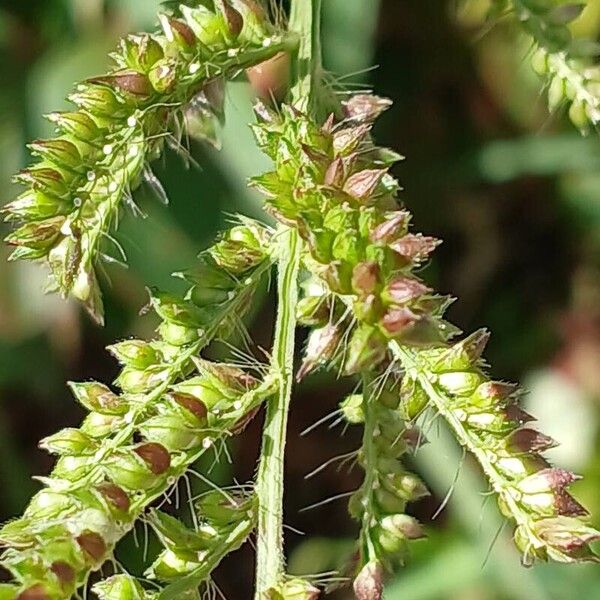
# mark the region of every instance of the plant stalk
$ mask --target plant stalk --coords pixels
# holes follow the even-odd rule
[[[279,302],[273,353],[273,367],[279,378],[279,388],[275,396],[268,401],[263,436],[262,451],[257,480],[258,514],[256,592],[256,599],[264,600],[269,589],[280,583],[285,571],[285,564],[283,544],[283,524],[284,458],[288,415],[293,383],[293,368],[298,290],[297,284],[300,262],[300,241],[297,231],[287,228],[279,233],[281,255],[279,262],[278,285],[277,289]]]
[[[273,349],[273,368],[280,378],[279,391],[267,404],[261,455],[256,486],[258,502],[257,555],[256,571],[255,600],[266,600],[269,596],[269,590],[281,584],[285,575],[285,560],[283,538],[284,462],[288,416],[293,384],[293,366],[295,345],[296,309],[298,298],[298,281],[302,243],[297,230],[281,225],[278,232],[279,248],[277,297],[278,307]],[[299,110],[308,111],[312,110],[314,84],[321,71],[320,28],[321,0],[292,0],[289,29],[299,35],[299,45],[293,62],[295,83],[292,89],[292,102]]]

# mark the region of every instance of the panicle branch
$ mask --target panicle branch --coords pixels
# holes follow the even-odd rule
[[[248,220],[226,232],[218,243],[201,255],[196,269],[180,274],[191,285],[184,297],[154,291],[151,304],[161,319],[158,336],[154,341],[126,340],[109,348],[123,366],[115,382],[121,393],[95,381],[69,384],[75,397],[89,413],[79,429],[65,429],[41,441],[41,446],[59,457],[51,476],[39,478],[46,487],[34,496],[23,516],[0,529],[0,542],[5,548],[0,561],[17,579],[7,598],[22,600],[57,600],[69,598],[111,555],[114,547],[155,499],[167,492],[200,456],[245,427],[264,399],[277,389],[277,375],[269,374],[261,381],[238,369],[199,358],[199,354],[214,338],[227,336],[235,320],[248,306],[256,287],[271,267],[270,231]],[[149,518],[162,539],[170,541],[165,552],[150,569],[150,574],[164,583],[183,573],[198,586],[225,553],[239,546],[254,524],[252,497],[225,500],[211,494],[197,503],[201,518],[207,519],[207,526],[188,536],[204,544],[193,560],[180,549],[178,535],[185,533],[155,512]]]
[[[502,14],[508,11],[513,12],[524,30],[533,39],[534,49],[531,58],[531,63],[535,71],[547,80],[548,88],[548,104],[551,112],[563,107],[567,107],[570,120],[583,132],[587,132],[596,126],[600,120],[600,69],[596,61],[600,48],[596,41],[584,39],[574,39],[568,25],[579,17],[585,8],[585,4],[566,0],[494,0],[491,16]]]
[[[29,148],[40,161],[18,174],[15,179],[26,187],[26,191],[4,208],[6,219],[20,224],[5,240],[15,247],[11,259],[46,260],[51,270],[50,288],[79,299],[97,321],[103,322],[103,309],[96,268],[102,242],[117,221],[120,208],[142,181],[157,182],[148,164],[160,155],[166,143],[179,144],[182,114],[188,102],[199,102],[213,120],[220,111],[223,93],[217,93],[223,81],[293,45],[293,36],[278,31],[268,21],[266,15],[254,0],[235,0],[235,7],[224,1],[183,5],[170,13],[160,15],[160,31],[154,34],[131,35],[121,41],[118,50],[112,54],[114,66],[107,74],[89,79],[79,84],[69,98],[76,107],[75,112],[51,113],[48,118],[56,125],[58,138],[33,142]]]
[[[600,533],[586,523],[587,511],[566,490],[578,477],[573,473],[551,466],[541,453],[557,444],[554,440],[532,428],[529,423],[535,419],[518,406],[519,396],[517,385],[490,380],[484,371],[481,356],[489,336],[486,331],[479,331],[450,347],[416,351],[392,343],[393,352],[421,394],[427,397],[436,411],[445,418],[460,443],[476,457],[496,494],[501,512],[516,523],[514,539],[523,556],[524,564],[529,565],[537,560],[569,563],[599,560],[588,544],[600,538]]]

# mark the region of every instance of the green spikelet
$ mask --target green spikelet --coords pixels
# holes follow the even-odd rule
[[[117,51],[112,54],[114,66],[110,72],[79,84],[69,98],[76,108],[75,112],[53,113],[48,118],[56,125],[58,137],[51,140],[40,140],[30,145],[31,152],[40,161],[14,178],[27,188],[19,197],[5,207],[6,219],[20,224],[5,240],[15,248],[11,259],[43,259],[49,264],[52,278],[51,288],[80,299],[94,318],[101,323],[103,316],[102,300],[95,267],[103,239],[116,223],[122,203],[144,179],[157,182],[148,164],[160,155],[165,142],[177,127],[177,116],[193,98],[201,98],[205,118],[217,109],[211,102],[211,91],[219,81],[263,60],[290,46],[291,39],[276,31],[253,3],[237,1],[234,7],[223,0],[210,9],[203,3],[182,6],[172,14],[160,16],[161,31],[155,34],[131,35],[122,40]]]
[[[420,440],[419,432],[407,422],[398,409],[401,395],[401,378],[396,374],[389,372],[377,378],[363,375],[363,394],[354,400],[352,395],[341,405],[345,415],[354,416],[353,421],[359,421],[356,412],[358,398],[362,401],[360,412],[364,426],[363,444],[359,454],[359,461],[365,472],[365,478],[362,485],[351,498],[349,505],[350,513],[361,525],[357,574],[372,564],[391,572],[404,563],[410,541],[425,538],[424,530],[418,521],[405,513],[408,503],[417,501],[430,494],[419,477],[407,471],[401,462],[403,456],[414,451]],[[349,413],[351,406],[356,407]]]
[[[235,496],[216,490],[203,496],[197,504],[198,514],[201,520],[197,530],[190,530],[177,519],[155,510],[150,517],[150,522],[165,548],[146,572],[148,578],[169,583],[158,596],[158,600],[182,597],[185,593],[192,592],[209,579],[210,575],[225,555],[235,550],[244,543],[256,524],[257,513],[255,496],[242,494]]]

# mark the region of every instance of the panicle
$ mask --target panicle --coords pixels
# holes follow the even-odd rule
[[[585,8],[585,3],[559,0],[495,0],[490,17],[494,17],[512,8],[521,26],[532,39],[536,47],[531,56],[531,66],[547,83],[548,105],[551,112],[563,107],[567,109],[570,120],[577,128],[586,133],[593,129],[600,120],[600,71],[595,61],[600,48],[596,41],[573,37],[569,25],[579,17]]]

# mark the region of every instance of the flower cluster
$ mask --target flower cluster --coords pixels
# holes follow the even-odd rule
[[[252,180],[268,197],[266,208],[282,222],[297,228],[306,245],[304,265],[313,275],[304,283],[305,294],[298,307],[298,322],[312,327],[299,379],[320,365],[338,365],[345,375],[363,373],[363,393],[350,396],[340,406],[348,422],[364,425],[364,438],[359,460],[365,471],[365,480],[350,501],[350,513],[361,523],[358,571],[378,573],[384,568],[391,570],[403,561],[408,540],[424,536],[420,523],[405,513],[407,503],[428,495],[422,480],[405,470],[399,458],[413,447],[416,438],[399,406],[402,393],[401,373],[393,372],[388,347],[392,339],[409,346],[440,344],[456,332],[441,316],[449,300],[433,293],[414,273],[439,243],[435,239],[409,232],[410,213],[398,208],[396,196],[399,185],[387,170],[400,156],[372,144],[370,133],[375,118],[389,106],[389,100],[358,94],[344,104],[345,118],[338,124],[332,115],[322,127],[292,108],[284,107],[281,115],[275,115],[260,105],[256,108],[261,122],[254,130],[259,144],[274,161],[276,170]],[[377,597],[360,591],[360,577],[355,590],[361,599]]]
[[[576,562],[599,559],[589,548],[589,543],[600,538],[600,533],[584,523],[588,512],[567,492],[568,487],[578,478],[573,473],[551,466],[542,456],[543,451],[555,446],[555,441],[527,425],[535,419],[518,406],[519,395],[516,385],[490,380],[484,371],[481,356],[489,336],[486,331],[479,331],[448,348],[433,348],[416,353],[393,343],[394,353],[420,394],[427,396],[433,408],[446,419],[460,443],[476,457],[496,494],[501,512],[516,522],[515,541],[522,553],[525,565],[538,561]]]
[[[539,0],[494,0],[494,13],[499,14],[512,9],[526,32],[533,38],[536,48],[531,60],[534,70],[541,76],[548,80],[548,101],[550,110],[553,111],[562,106],[567,106],[570,119],[581,131],[587,131],[600,121],[600,71],[593,59],[598,55],[598,45],[591,40],[574,39],[568,26],[573,21],[580,16],[586,5],[567,1]]]
[[[302,320],[321,326],[315,332],[309,344],[305,364],[300,375],[304,375],[321,363],[330,362],[335,355],[339,356],[343,372],[348,375],[376,367],[386,358],[389,339],[417,345],[444,341],[455,331],[440,318],[448,299],[436,295],[413,273],[438,245],[437,239],[409,232],[410,213],[398,209],[395,195],[400,187],[388,170],[400,157],[391,151],[373,146],[370,133],[374,119],[390,105],[388,100],[359,94],[345,104],[346,120],[336,124],[333,116],[321,127],[307,116],[290,107],[284,107],[278,116],[259,105],[256,111],[262,122],[254,128],[260,146],[275,163],[275,170],[253,179],[251,183],[267,195],[266,209],[282,222],[297,228],[306,245],[304,264],[322,285],[308,286],[309,292],[299,308]]]
[[[154,341],[127,340],[109,348],[123,366],[116,383],[121,390],[119,394],[99,382],[71,383],[72,394],[89,412],[80,429],[65,429],[41,441],[41,446],[59,457],[51,476],[40,478],[46,487],[35,495],[21,518],[6,524],[0,531],[0,544],[6,547],[0,561],[14,576],[17,583],[8,587],[4,598],[51,600],[67,599],[111,556],[115,543],[130,530],[151,502],[168,491],[198,457],[230,435],[240,431],[255,413],[262,401],[276,389],[276,377],[269,375],[261,382],[236,368],[199,359],[199,352],[217,336],[224,336],[247,307],[254,291],[272,264],[268,251],[269,231],[249,221],[228,231],[217,244],[200,256],[198,268],[182,275],[192,285],[184,297],[155,292],[151,301],[162,321]],[[242,538],[229,539],[229,527],[214,526],[216,520],[233,512],[209,497],[199,504],[213,530],[217,554],[240,543]],[[206,564],[198,554],[198,566],[207,577],[216,551],[209,551]],[[168,555],[162,567],[154,565],[154,573],[162,579]]]
[[[235,8],[225,0],[214,2],[183,5],[171,15],[160,15],[161,32],[154,34],[132,35],[122,40],[118,49],[112,56],[115,66],[110,72],[79,84],[70,98],[77,108],[75,112],[53,113],[48,118],[57,126],[58,138],[33,142],[29,147],[40,162],[18,174],[15,179],[28,189],[5,208],[6,218],[21,224],[6,239],[15,248],[11,259],[45,259],[51,270],[51,288],[80,299],[96,320],[102,321],[103,311],[95,264],[101,253],[100,245],[110,237],[110,228],[117,222],[119,209],[124,200],[131,200],[131,192],[145,179],[158,186],[148,163],[159,156],[166,141],[179,144],[173,134],[188,103],[200,101],[204,112],[210,112],[220,78],[233,76],[240,70],[265,60],[290,45],[290,39],[274,30],[260,7],[252,0],[235,0]]]

